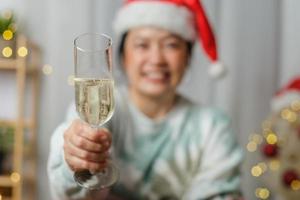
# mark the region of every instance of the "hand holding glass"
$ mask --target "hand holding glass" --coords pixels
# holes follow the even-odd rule
[[[107,122],[112,117],[114,109],[114,82],[112,74],[112,42],[111,38],[103,34],[87,33],[77,37],[74,41],[75,82],[75,95],[76,109],[81,119],[82,120],[91,125],[91,127],[97,129]],[[98,173],[87,171],[89,170],[75,172],[74,177],[76,182],[81,186],[88,189],[102,189],[110,186],[116,182],[118,177],[118,172],[115,166],[110,162],[109,162],[106,169]]]

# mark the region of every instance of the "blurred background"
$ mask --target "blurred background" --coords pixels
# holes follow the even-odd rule
[[[1,0],[0,5],[1,22],[0,57],[0,139],[1,151],[10,155],[0,157],[1,172],[0,177],[0,200],[12,196],[17,200],[19,195],[23,199],[35,199],[51,200],[46,170],[50,137],[56,126],[64,120],[66,109],[75,96],[72,84],[73,64],[73,40],[77,35],[87,32],[102,32],[113,36],[111,25],[116,11],[121,6],[122,0],[42,0]],[[266,133],[266,125],[277,121],[265,121],[272,113],[270,106],[275,93],[288,82],[300,73],[300,16],[299,11],[300,1],[294,0],[202,0],[203,4],[211,22],[217,38],[220,57],[227,67],[229,72],[225,78],[219,81],[211,80],[207,74],[209,62],[197,44],[194,52],[195,56],[190,70],[180,89],[182,93],[199,103],[212,104],[221,108],[231,115],[238,140],[245,151],[245,160],[242,170],[242,187],[246,199],[300,199],[299,167],[297,172],[289,174],[287,180],[274,185],[273,175],[278,174],[281,164],[278,156],[259,151],[264,143],[273,145],[281,138],[275,133]],[[27,181],[27,188],[18,185],[22,180]],[[300,163],[297,154],[293,165]],[[121,77],[116,72],[116,78]],[[119,67],[115,61],[115,68]]]

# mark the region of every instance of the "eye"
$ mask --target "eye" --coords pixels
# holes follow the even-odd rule
[[[140,49],[146,49],[150,46],[146,43],[136,43],[134,46],[135,48]]]
[[[177,49],[181,47],[179,46],[181,46],[179,42],[173,41],[169,42],[167,42],[165,43],[165,47],[172,49]]]

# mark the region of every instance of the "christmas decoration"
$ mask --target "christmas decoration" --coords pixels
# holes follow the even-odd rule
[[[0,58],[11,58],[16,56],[15,51],[14,51],[16,46],[15,41],[15,36],[17,29],[14,16],[12,11],[10,10],[5,10],[0,12]]]
[[[9,170],[11,170],[10,162],[12,150],[13,148],[13,135],[15,130],[12,127],[4,126],[1,125],[0,128],[0,175],[3,174],[8,173]]]
[[[253,135],[249,138],[249,142],[247,146],[248,151],[255,154],[259,159],[258,163],[255,163],[251,170],[251,173],[254,177],[259,179],[264,186],[256,189],[255,194],[258,199],[268,199],[270,196],[272,199],[289,200],[300,200],[300,76],[292,80],[275,95],[271,102],[271,111],[268,117],[262,124],[261,134],[257,134]]]
[[[293,181],[295,181],[299,180],[299,177],[297,171],[292,169],[288,169],[290,170],[285,170],[287,171],[283,172],[282,176],[282,180],[285,185],[285,186],[290,187]]]
[[[268,143],[264,144],[263,149],[262,148],[263,153],[265,156],[270,158],[272,157],[276,157],[278,153],[278,146],[275,144],[266,144]]]

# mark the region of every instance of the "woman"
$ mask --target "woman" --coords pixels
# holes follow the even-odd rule
[[[197,35],[208,34],[211,41],[204,41],[204,48],[211,60],[216,61],[216,53],[213,37],[200,4],[196,1],[132,1],[127,2],[118,14],[115,23],[115,32],[120,41],[120,59],[129,84],[125,87],[119,88],[116,98],[116,110],[106,129],[95,131],[79,120],[73,108],[69,113],[69,119],[57,129],[52,137],[48,170],[52,192],[57,199],[78,199],[88,197],[87,192],[78,186],[73,179],[74,171],[83,169],[96,170],[104,169],[108,160],[107,151],[111,147],[116,158],[116,162],[120,170],[120,181],[106,193],[110,196],[127,199],[239,199],[239,175],[238,168],[242,158],[241,152],[233,136],[228,117],[217,109],[199,106],[177,93],[177,88],[185,74],[191,57],[192,47]],[[102,191],[93,191],[93,199],[105,199]],[[113,145],[111,145],[111,134],[113,139]]]

